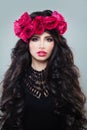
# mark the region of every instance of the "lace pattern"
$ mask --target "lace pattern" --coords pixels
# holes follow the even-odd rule
[[[41,96],[48,97],[49,94],[48,89],[44,76],[44,71],[46,70],[38,71],[37,71],[32,68],[30,68],[29,71],[28,70],[25,76],[24,83],[28,90],[30,94],[31,94],[37,98],[41,99],[39,98],[43,97]]]

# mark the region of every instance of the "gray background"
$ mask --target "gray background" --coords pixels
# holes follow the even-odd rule
[[[18,19],[23,12],[27,11],[31,13],[31,12],[36,11],[47,9],[56,10],[63,14],[64,15],[66,20],[68,23],[68,29],[64,36],[66,37],[68,44],[71,48],[73,52],[75,61],[75,64],[79,67],[80,71],[80,81],[82,88],[82,89],[87,96],[87,89],[87,67],[86,69],[87,63],[86,53],[87,47],[87,0],[0,0],[0,81],[2,80],[5,72],[9,66],[10,62],[10,57],[11,51],[15,44],[18,39],[14,34],[13,28],[13,24],[14,20]]]

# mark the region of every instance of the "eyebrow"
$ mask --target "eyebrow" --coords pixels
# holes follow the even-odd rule
[[[37,34],[33,36],[31,37],[41,37]],[[47,35],[49,36],[45,36],[45,38],[52,37],[51,35]]]
[[[51,36],[47,36],[44,38],[54,38]]]

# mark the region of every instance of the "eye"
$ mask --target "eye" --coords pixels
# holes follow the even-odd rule
[[[34,36],[36,37],[32,37],[31,40],[31,41],[35,41],[34,42],[38,41],[38,37]]]
[[[50,42],[54,41],[52,37],[50,37],[46,38],[47,41]]]

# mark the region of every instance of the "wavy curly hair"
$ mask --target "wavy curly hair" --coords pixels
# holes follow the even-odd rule
[[[55,113],[60,115],[64,120],[64,124],[65,122],[66,126],[65,130],[86,130],[87,120],[85,115],[85,111],[84,107],[86,100],[86,98],[84,94],[81,89],[81,87],[79,83],[79,70],[77,66],[74,63],[73,55],[71,50],[67,43],[66,39],[63,36],[59,35],[57,30],[52,30],[50,31],[46,30],[47,32],[51,34],[54,39],[55,43],[55,45],[52,53],[49,59],[46,71],[46,80],[48,84],[50,90],[55,100]],[[24,94],[22,89],[21,88],[20,81],[22,82],[21,78],[22,79],[26,69],[31,66],[31,56],[29,52],[29,48],[27,44],[23,41],[20,38],[12,51],[11,60],[11,64],[8,69],[5,75],[3,82],[3,90],[1,100],[0,109],[2,113],[1,116],[1,130],[23,130],[22,125],[22,120],[24,104]],[[47,16],[51,15],[52,11],[48,10],[46,10],[42,12],[35,12],[31,14],[31,17],[34,18],[38,15]]]

